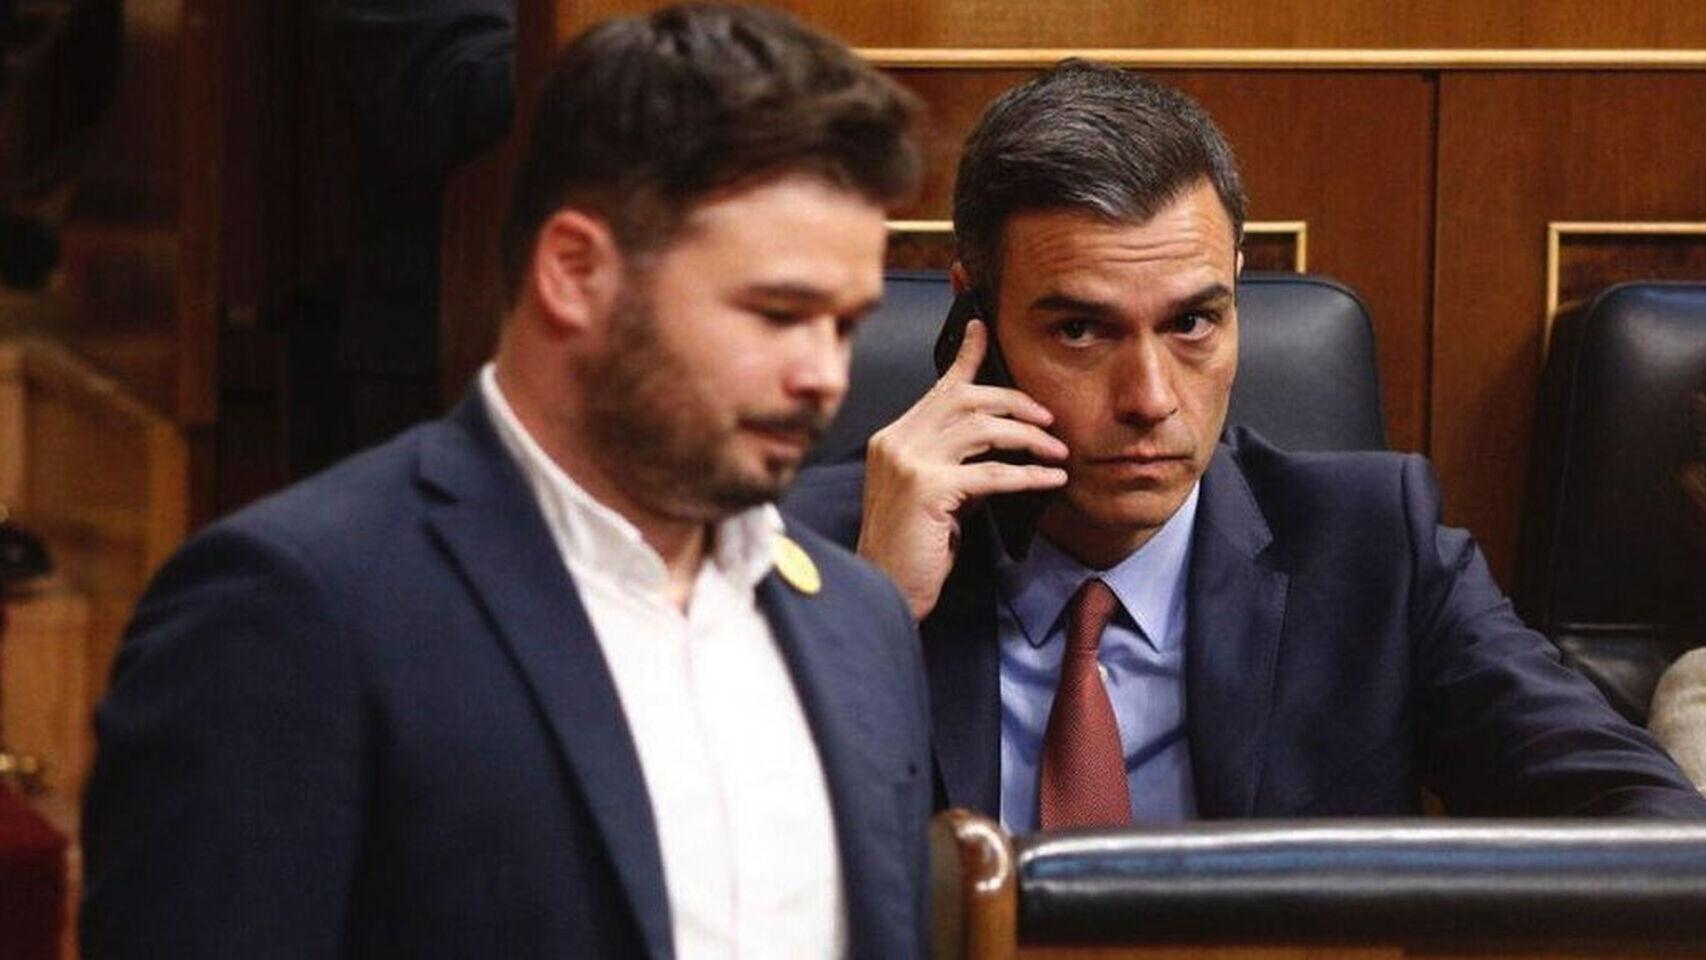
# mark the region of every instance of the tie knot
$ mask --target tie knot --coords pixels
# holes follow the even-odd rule
[[[1069,611],[1068,652],[1095,654],[1099,646],[1101,636],[1119,603],[1111,588],[1100,578],[1090,578],[1083,583],[1072,599]]]

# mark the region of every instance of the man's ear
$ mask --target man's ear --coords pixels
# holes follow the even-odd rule
[[[1239,247],[1235,254],[1235,265],[1234,276],[1236,278],[1241,276],[1245,261],[1243,248]]]
[[[968,272],[961,261],[956,258],[951,264],[949,272],[952,291],[957,296],[967,293],[971,288]]]
[[[565,332],[585,331],[608,313],[619,292],[623,260],[612,233],[604,221],[572,208],[562,208],[546,220],[537,233],[529,277],[536,298],[550,322]]]

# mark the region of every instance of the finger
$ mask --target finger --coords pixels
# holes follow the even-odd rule
[[[1014,388],[974,384],[966,384],[954,392],[964,408],[996,416],[1007,417],[1042,426],[1050,425],[1054,418],[1052,412],[1022,391]]]
[[[960,488],[969,498],[980,498],[997,494],[1058,489],[1067,483],[1068,475],[1063,468],[1040,465],[1019,465],[1002,463],[995,461],[984,461],[961,466]]]
[[[1068,447],[1063,441],[1037,426],[1004,417],[979,415],[958,423],[948,444],[959,461],[993,450],[1005,452],[1022,452],[1043,460],[1054,461],[1065,460],[1069,454]]]
[[[978,319],[971,319],[966,324],[961,345],[954,361],[943,375],[942,381],[971,384],[983,360],[987,345],[988,329],[985,323]]]

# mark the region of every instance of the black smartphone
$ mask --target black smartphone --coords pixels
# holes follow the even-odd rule
[[[985,300],[974,290],[956,296],[934,345],[933,358],[938,374],[944,373],[956,358],[963,343],[967,323],[972,319],[981,319],[985,324],[989,335],[986,352],[974,379],[977,384],[1016,388],[995,336],[994,315],[985,308]],[[1002,543],[1009,557],[1020,561],[1027,556],[1042,516],[1054,491],[1027,491],[993,496],[989,500],[989,508]],[[974,459],[1024,465],[1039,462],[1024,451],[991,451]]]

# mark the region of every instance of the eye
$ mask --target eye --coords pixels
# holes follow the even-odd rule
[[[1164,325],[1164,331],[1187,341],[1196,341],[1205,339],[1212,333],[1218,323],[1218,317],[1212,313],[1197,311],[1179,315]]]
[[[776,326],[787,326],[799,322],[802,318],[801,314],[791,309],[775,307],[759,307],[755,311],[769,323]]]
[[[1054,329],[1057,339],[1070,346],[1079,346],[1088,345],[1095,337],[1099,331],[1095,321],[1084,318],[1067,318],[1056,323]]]

